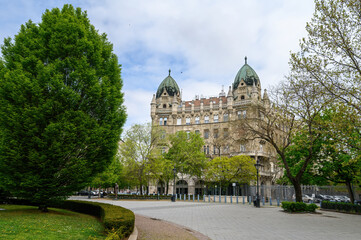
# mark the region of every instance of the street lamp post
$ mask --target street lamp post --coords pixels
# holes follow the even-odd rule
[[[260,205],[259,190],[259,169],[261,165],[259,162],[258,157],[257,160],[256,164],[253,165],[256,167],[257,173],[257,190],[256,194],[255,207],[258,207],[259,209]]]
[[[173,195],[171,201],[174,202],[175,202],[176,194],[176,170],[175,165],[173,169],[174,176],[174,180]]]

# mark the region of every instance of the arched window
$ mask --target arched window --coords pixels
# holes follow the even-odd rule
[[[166,104],[163,104],[163,108],[166,108]]]
[[[181,118],[177,118],[177,125],[181,125],[181,121],[182,123],[181,119],[182,120]]]
[[[186,118],[186,125],[190,125],[190,122],[191,120],[189,116],[187,117]]]
[[[204,123],[209,123],[209,116],[205,116],[204,119]]]
[[[199,124],[200,122],[200,118],[201,117],[197,116],[195,118],[195,124]]]

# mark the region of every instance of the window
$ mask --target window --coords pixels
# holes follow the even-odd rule
[[[246,149],[245,145],[241,144],[240,147],[240,152],[245,152],[246,150]]]
[[[247,115],[246,110],[242,110],[244,111],[239,111],[237,112],[238,118],[239,119],[246,118]]]
[[[241,97],[241,100],[244,100],[245,98],[245,96],[243,94]]]
[[[260,144],[260,152],[263,152],[263,144]]]
[[[228,121],[228,114],[227,113],[223,115],[223,120],[224,122]]]
[[[200,119],[199,116],[196,116],[195,119],[195,124],[199,124],[200,123]]]
[[[190,125],[190,119],[191,121],[190,117],[186,117],[186,125]]]
[[[164,125],[167,125],[167,118],[164,118]]]
[[[214,129],[213,136],[214,134],[214,138],[218,138],[218,129]]]
[[[228,153],[229,149],[229,148],[228,144],[227,146],[224,146],[224,151],[223,149],[224,153]]]
[[[204,130],[204,139],[208,139],[209,137],[209,130]]]
[[[206,154],[206,146],[204,146],[204,154]]]
[[[209,155],[209,146],[207,146],[207,150],[206,154]]]
[[[213,119],[215,123],[218,122],[218,115],[214,115],[214,119]]]
[[[163,108],[166,108],[166,104],[163,104]]]
[[[199,130],[195,130],[195,133],[199,135],[200,133],[200,131]]]
[[[160,118],[159,121],[159,125],[163,125],[163,118]]]
[[[189,130],[188,130],[186,131],[187,137],[189,140],[190,132]]]
[[[213,154],[215,155],[217,151],[216,152],[217,149],[215,145],[213,147]]]
[[[209,123],[209,116],[205,116],[204,119],[204,123]]]
[[[229,136],[229,132],[227,128],[226,127],[223,131],[223,135],[225,139],[227,137]]]
[[[177,125],[181,125],[181,121],[182,123],[181,119],[182,120],[181,118],[177,118]]]

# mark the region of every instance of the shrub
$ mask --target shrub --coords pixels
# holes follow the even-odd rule
[[[324,209],[329,209],[338,211],[342,212],[355,213],[361,213],[361,205],[354,204],[350,203],[336,202],[322,201],[321,204],[321,208]]]
[[[316,212],[314,211],[318,208],[316,204],[309,204],[309,205],[305,203],[301,202],[291,202],[283,201],[281,207],[285,210],[283,211],[290,212]]]

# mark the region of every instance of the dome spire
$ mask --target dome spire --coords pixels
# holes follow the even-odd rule
[[[247,64],[247,56],[245,56],[245,64]]]
[[[170,77],[171,70],[170,68],[169,71],[169,75]]]

